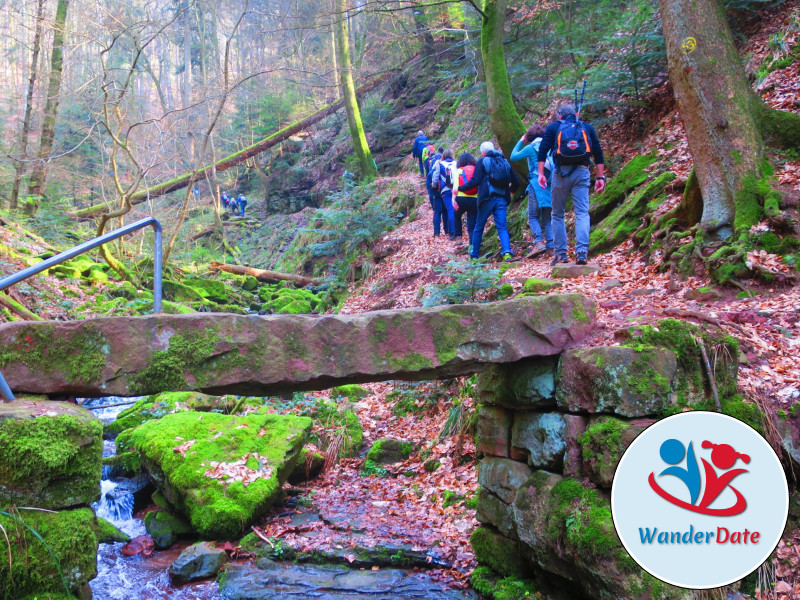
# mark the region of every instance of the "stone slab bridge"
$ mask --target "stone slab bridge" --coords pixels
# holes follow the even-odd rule
[[[90,397],[147,395],[165,391],[199,391],[212,394],[270,395],[295,391],[309,391],[341,384],[396,379],[422,380],[445,378],[482,371],[493,364],[515,362],[527,357],[556,355],[585,338],[595,324],[595,303],[580,294],[527,297],[504,302],[379,311],[347,316],[246,316],[208,313],[88,319],[82,321],[17,322],[0,325],[0,370],[14,392]]]

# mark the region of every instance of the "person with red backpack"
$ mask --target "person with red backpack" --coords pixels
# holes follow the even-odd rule
[[[553,150],[555,169],[552,175],[552,211],[551,215],[554,240],[555,255],[551,264],[567,263],[567,238],[564,217],[567,200],[572,196],[575,212],[576,264],[587,264],[589,246],[590,221],[589,216],[590,159],[594,158],[597,169],[595,192],[600,194],[605,188],[604,161],[602,149],[594,128],[589,124],[578,120],[573,104],[563,104],[556,112],[557,120],[546,128],[538,152],[538,183],[544,190],[548,186],[544,168],[548,153]]]
[[[470,192],[466,192],[461,189],[474,174],[476,161],[472,154],[464,153],[459,158],[456,164],[456,168],[453,174],[452,203],[455,210],[453,239],[461,239],[463,234],[462,221],[463,214],[467,213],[467,226],[468,242],[471,251],[473,233],[477,219],[477,202],[478,190],[476,189]]]

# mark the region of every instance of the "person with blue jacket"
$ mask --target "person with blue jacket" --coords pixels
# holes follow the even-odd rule
[[[532,258],[544,252],[553,253],[553,240],[551,222],[551,192],[548,186],[544,188],[538,183],[536,175],[538,170],[537,165],[539,149],[545,129],[541,124],[533,124],[515,146],[510,156],[511,161],[527,159],[530,175],[530,179],[527,190],[528,198],[528,221],[533,237],[533,245],[528,257]],[[545,168],[545,174],[549,184],[554,164],[549,156]]]
[[[492,160],[498,158],[505,160],[501,152],[496,151],[492,142],[486,141],[480,145],[481,158],[477,162],[473,175],[467,183],[458,189],[466,193],[478,188],[478,214],[475,229],[472,235],[472,250],[469,257],[476,259],[480,257],[480,250],[484,229],[489,217],[493,216],[500,243],[504,261],[514,261],[507,224],[507,211],[510,200],[510,193],[517,190],[520,182],[513,170],[509,168],[511,179],[508,189],[500,195],[490,187],[489,176]]]
[[[245,209],[247,205],[247,200],[243,193],[239,193],[237,197],[236,202],[240,211],[240,216],[243,217],[245,216]]]
[[[419,130],[413,143],[412,152],[412,156],[418,159],[420,175],[425,176],[425,173],[423,168],[422,155],[423,148],[428,144],[429,140],[422,130]]]
[[[454,209],[452,203],[452,173],[456,164],[452,150],[448,149],[443,152],[442,157],[433,167],[431,176],[432,186],[438,190],[442,200],[441,206],[444,210],[446,215],[446,231],[449,235],[451,241],[456,239],[454,225]],[[434,218],[435,223],[438,219],[435,207]]]

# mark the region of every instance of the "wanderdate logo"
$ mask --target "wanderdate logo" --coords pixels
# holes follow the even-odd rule
[[[745,577],[767,559],[780,539],[788,514],[788,487],[780,461],[764,438],[749,426],[733,418],[717,413],[698,411],[682,413],[657,422],[640,434],[628,448],[619,463],[612,487],[612,514],[619,537],[629,554],[643,569],[667,583],[686,588],[705,589],[727,585]]]

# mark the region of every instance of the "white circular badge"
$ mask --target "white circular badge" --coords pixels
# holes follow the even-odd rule
[[[696,411],[683,413],[659,421],[640,434],[628,448],[620,461],[613,481],[611,499],[612,514],[617,533],[629,554],[645,571],[667,583],[684,588],[705,589],[723,586],[742,579],[761,565],[770,555],[780,540],[788,515],[788,485],[778,457],[762,436],[741,421],[719,413]]]

